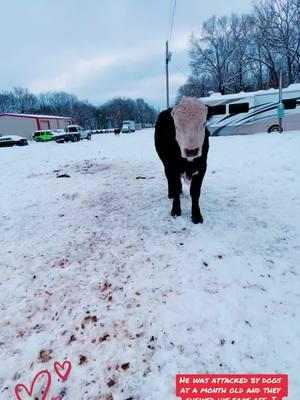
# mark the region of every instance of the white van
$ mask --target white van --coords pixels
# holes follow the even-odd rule
[[[135,126],[135,121],[131,120],[125,120],[127,121],[123,121],[121,132],[124,133],[135,132],[136,127]]]

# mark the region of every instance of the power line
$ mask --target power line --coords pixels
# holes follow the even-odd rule
[[[167,37],[169,37],[170,33],[170,29],[171,25],[172,14],[173,4],[174,0],[170,0],[170,7],[169,20],[167,33]]]
[[[171,13],[172,13],[170,25],[169,34],[169,41],[170,43],[173,31],[174,20],[176,5],[176,0],[174,0],[173,3],[173,11],[171,7]]]
[[[174,62],[173,60],[171,65],[177,69],[177,71],[178,71],[185,75],[189,75],[191,73],[186,70],[185,72],[183,67],[182,69],[182,66],[180,66],[175,63]]]
[[[168,39],[166,42],[166,98],[167,108],[169,108],[169,70],[168,65],[171,59],[171,52],[169,52],[169,42],[171,39],[173,31],[174,19],[175,12],[176,6],[176,0],[173,0],[171,3],[170,13],[169,20],[169,30]]]

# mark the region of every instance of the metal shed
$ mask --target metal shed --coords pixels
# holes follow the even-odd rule
[[[0,135],[16,135],[23,136],[31,140],[33,134],[35,130],[54,129],[63,129],[74,122],[71,117],[51,116],[41,115],[19,114],[9,113],[0,114]]]

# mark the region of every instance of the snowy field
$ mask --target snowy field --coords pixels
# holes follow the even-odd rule
[[[14,386],[21,382],[28,387],[38,372],[47,368],[53,374],[53,361],[71,360],[73,368],[65,384],[54,377],[48,398],[60,395],[65,400],[175,400],[175,373],[289,373],[289,400],[300,400],[300,284],[299,271],[300,249],[300,156],[300,133],[211,138],[207,172],[204,181],[201,202],[204,225],[193,225],[190,220],[190,199],[185,184],[182,200],[182,217],[174,219],[169,216],[171,206],[161,163],[154,150],[153,128],[128,135],[94,135],[92,140],[66,144],[34,143],[26,147],[0,148],[0,207],[1,224],[0,258],[1,270],[0,293],[0,400],[14,399]]]

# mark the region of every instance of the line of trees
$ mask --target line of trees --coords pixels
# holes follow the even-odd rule
[[[75,95],[64,92],[51,92],[35,95],[29,92],[28,89],[20,88],[14,88],[13,90],[0,92],[0,113],[29,113],[47,115],[67,116],[72,118],[85,127],[91,129],[113,127],[121,127],[122,120],[134,120],[139,123],[149,123],[154,124],[157,117],[157,111],[142,99],[135,100],[122,98],[115,98],[98,107],[95,106],[86,101],[79,100]]]
[[[300,0],[261,0],[254,5],[251,14],[239,16],[235,14],[218,18],[214,16],[203,23],[200,35],[192,34],[190,42],[190,64],[192,72],[186,83],[178,89],[177,102],[183,95],[200,97],[208,95],[209,91],[219,92],[223,94],[236,93],[243,91],[263,90],[271,87],[278,88],[279,84],[280,70],[282,70],[284,87],[300,81]]]

